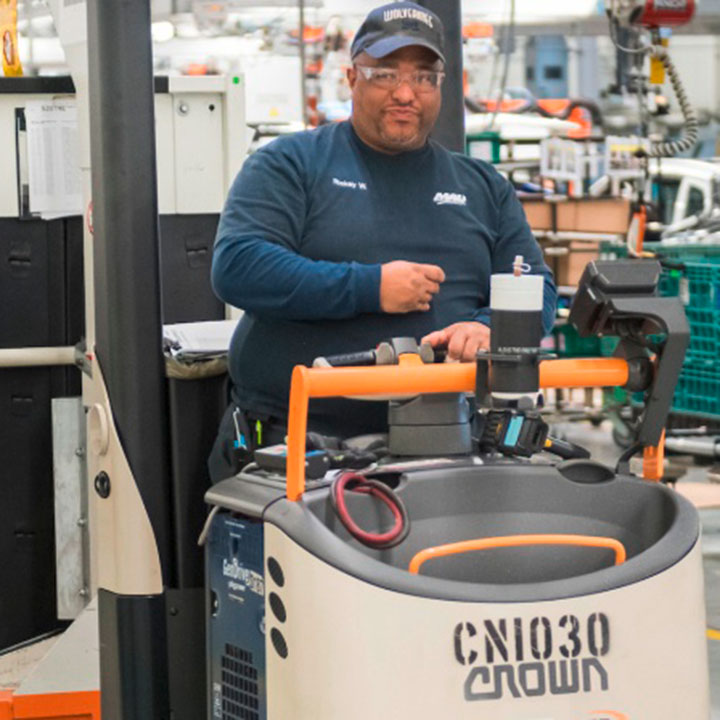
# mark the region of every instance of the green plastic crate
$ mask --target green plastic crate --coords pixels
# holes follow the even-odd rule
[[[680,295],[685,303],[685,309],[690,328],[690,340],[686,357],[691,361],[720,361],[720,265],[709,263],[686,263],[682,274]]]
[[[486,132],[476,133],[466,135],[466,154],[471,157],[495,164],[500,162],[501,158],[500,148],[501,144],[500,132],[495,131],[484,131]]]
[[[635,406],[642,406],[644,402],[644,396],[643,392],[630,393],[625,389],[621,387],[606,388],[603,397],[603,402],[605,407],[612,406],[619,406],[631,404]]]
[[[692,307],[686,307],[686,314],[690,327],[690,340],[687,351],[687,356],[690,360],[694,359],[712,361],[720,361],[720,312],[708,309],[700,309]]]
[[[619,337],[615,336],[606,336],[600,338],[600,355],[604,357],[609,357],[613,355],[617,346],[619,341]]]
[[[587,338],[579,336],[574,326],[569,324],[564,324],[554,327],[553,333],[555,340],[555,350],[559,357],[569,358],[582,357],[597,357],[600,353],[600,338],[592,336]]]
[[[628,254],[627,247],[624,243],[610,242],[601,242],[599,248],[599,257],[604,260],[621,259],[626,259]]]
[[[659,279],[658,286],[659,295],[663,297],[677,297],[680,293],[680,288],[683,276],[682,271],[675,269],[670,269],[664,268]]]
[[[685,245],[668,245],[661,242],[659,243],[648,243],[644,245],[646,250],[660,255],[669,259],[673,259],[690,262],[720,262],[720,245],[701,244]]]
[[[708,263],[685,263],[684,275],[687,279],[688,285],[688,303],[689,307],[707,310],[720,310],[720,266]]]
[[[678,383],[673,401],[673,411],[683,413],[687,412],[708,415],[720,415],[720,371],[712,363],[703,367],[688,365],[684,366]]]

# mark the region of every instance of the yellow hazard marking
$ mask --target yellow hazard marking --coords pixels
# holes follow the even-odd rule
[[[720,630],[713,629],[708,627],[707,632],[707,636],[708,638],[713,640],[720,641]]]

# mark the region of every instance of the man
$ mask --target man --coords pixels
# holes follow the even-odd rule
[[[297,364],[309,365],[319,356],[366,350],[391,337],[410,336],[447,349],[449,358],[468,361],[489,345],[489,275],[510,270],[515,255],[523,255],[532,272],[545,275],[545,330],[552,326],[556,290],[511,185],[489,165],[446,150],[428,139],[440,111],[444,61],[442,23],[435,14],[412,2],[399,2],[373,9],[357,33],[351,48],[353,67],[347,72],[354,105],[350,121],[278,139],[249,157],[230,192],[218,229],[213,262],[213,284],[219,298],[246,311],[230,346],[230,372],[234,385],[232,407],[225,416],[211,461],[214,480],[231,474],[220,458],[230,462],[232,440],[261,433],[261,443],[281,441],[286,420],[291,370]],[[386,428],[386,403],[327,399],[310,402],[309,429],[328,435],[352,436]]]

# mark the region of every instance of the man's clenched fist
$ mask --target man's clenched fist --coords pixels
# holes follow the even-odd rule
[[[441,284],[445,279],[445,273],[439,266],[399,260],[383,264],[381,269],[380,304],[382,311],[389,313],[406,313],[414,311],[426,311],[430,309],[430,303],[433,296],[438,293]]]

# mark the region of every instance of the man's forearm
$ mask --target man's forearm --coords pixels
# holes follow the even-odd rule
[[[380,265],[364,265],[357,263],[337,263],[311,260],[276,244],[259,239],[241,239],[220,238],[215,246],[212,268],[212,281],[215,292],[224,302],[256,314],[288,320],[340,319],[353,317],[361,313],[379,311]]]

